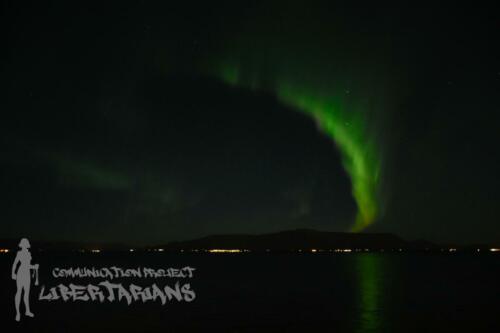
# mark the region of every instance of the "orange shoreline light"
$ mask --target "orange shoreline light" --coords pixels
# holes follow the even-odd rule
[[[210,253],[240,253],[244,251],[240,249],[239,249],[211,249],[207,251]]]

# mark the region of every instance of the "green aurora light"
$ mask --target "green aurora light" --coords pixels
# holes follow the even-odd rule
[[[266,90],[275,94],[282,103],[314,118],[321,129],[328,137],[334,141],[340,152],[343,165],[351,180],[353,197],[359,210],[350,231],[359,232],[375,222],[381,211],[378,197],[380,178],[381,163],[375,141],[369,134],[363,112],[349,108],[337,94],[306,84],[299,85],[293,79],[287,78],[274,80],[271,87],[267,84],[263,86],[256,75],[242,75],[240,66],[230,66],[224,65],[215,72],[215,76],[222,80],[229,85],[243,87],[253,90]]]

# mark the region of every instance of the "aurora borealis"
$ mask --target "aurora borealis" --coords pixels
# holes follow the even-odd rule
[[[342,154],[342,162],[351,179],[352,185],[352,192],[358,207],[358,211],[352,231],[361,231],[374,222],[380,210],[379,201],[377,197],[381,163],[379,153],[376,146],[366,131],[366,126],[362,113],[358,113],[354,110],[346,111],[347,106],[335,101],[333,92],[322,94],[312,88],[308,87],[306,82],[301,85],[279,80],[272,89],[280,101],[290,106],[298,111],[306,113],[315,119],[320,130],[324,131],[336,144]],[[233,85],[241,85],[250,89],[260,89],[255,82],[242,82],[238,76],[240,69],[236,67],[222,70],[220,76],[226,83]]]
[[[255,25],[252,20],[243,20],[237,23],[235,31],[226,38],[223,46],[205,64],[204,72],[222,80],[227,84],[255,91],[264,91],[274,95],[280,102],[314,119],[320,131],[326,134],[335,144],[341,156],[343,166],[351,180],[351,193],[359,210],[351,223],[350,231],[362,231],[382,216],[384,202],[382,184],[384,154],[381,122],[377,120],[382,112],[391,113],[391,104],[385,100],[385,94],[393,94],[398,90],[389,83],[391,79],[386,75],[382,78],[378,75],[388,68],[385,63],[385,51],[373,50],[373,41],[363,37],[357,45],[337,31],[338,23],[332,23],[330,17],[314,6],[311,13],[304,16],[315,14],[315,21],[308,21],[306,25],[294,25],[302,9],[298,3],[292,3],[286,8],[270,6],[270,11],[275,10],[289,16],[278,22],[272,16],[262,15],[259,19],[259,25]],[[355,59],[350,55],[354,52],[370,52],[370,59]],[[332,25],[331,31],[323,28],[328,25]],[[373,62],[378,62],[377,69],[373,69]],[[256,34],[262,37],[257,40],[253,39]],[[379,47],[388,43],[381,40]]]
[[[327,99],[317,98],[313,95],[302,94],[291,89],[280,90],[280,98],[315,118],[321,128],[334,140],[341,152],[343,165],[351,177],[352,187],[352,193],[358,205],[358,213],[352,231],[360,231],[375,221],[379,210],[377,196],[377,188],[380,169],[380,163],[373,143],[364,131],[363,120],[355,116],[350,116],[341,111],[343,106],[337,106]]]
[[[226,0],[216,4],[106,5],[75,10],[70,3],[47,8],[40,4],[24,7],[13,2],[5,5],[6,18],[2,23],[7,34],[2,72],[4,97],[0,104],[6,115],[1,123],[4,146],[2,157],[3,187],[7,195],[0,231],[8,238],[29,232],[45,240],[56,234],[62,239],[126,241],[145,243],[194,238],[212,234],[237,233],[255,234],[305,228],[329,231],[390,232],[405,238],[455,242],[493,241],[500,239],[497,217],[500,185],[497,178],[498,160],[498,80],[497,24],[489,9],[460,7],[391,5],[286,1],[233,3]]]

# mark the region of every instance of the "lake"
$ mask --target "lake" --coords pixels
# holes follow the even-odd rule
[[[235,254],[126,252],[122,253],[64,253],[34,252],[32,263],[40,263],[39,286],[32,286],[30,301],[34,318],[22,317],[19,323],[15,322],[14,297],[16,286],[10,275],[14,253],[0,254],[2,288],[0,298],[2,326],[16,331],[67,332],[212,332],[483,332],[500,331],[500,254],[419,254],[347,253],[343,254],[321,253],[286,254],[266,253],[241,253]],[[193,301],[178,300],[174,297],[163,305],[159,298],[143,302],[139,299],[128,304],[125,298],[111,302],[68,300],[38,300],[42,285],[46,291],[58,285],[98,285],[105,278],[54,277],[54,268],[84,267],[104,268],[108,267],[161,269],[170,267],[181,268],[187,266],[195,268],[193,277],[123,277],[109,281],[128,287],[131,283],[146,288],[156,283],[162,290],[164,285],[174,286],[177,280],[181,286],[188,283],[195,296]]]

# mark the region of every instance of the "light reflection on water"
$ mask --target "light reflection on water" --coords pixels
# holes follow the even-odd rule
[[[355,256],[357,281],[359,286],[359,302],[358,306],[359,310],[359,315],[357,316],[356,331],[360,333],[377,332],[382,332],[382,312],[383,298],[385,293],[384,288],[384,282],[382,278],[383,263],[384,259],[383,256],[376,254],[361,254]]]

